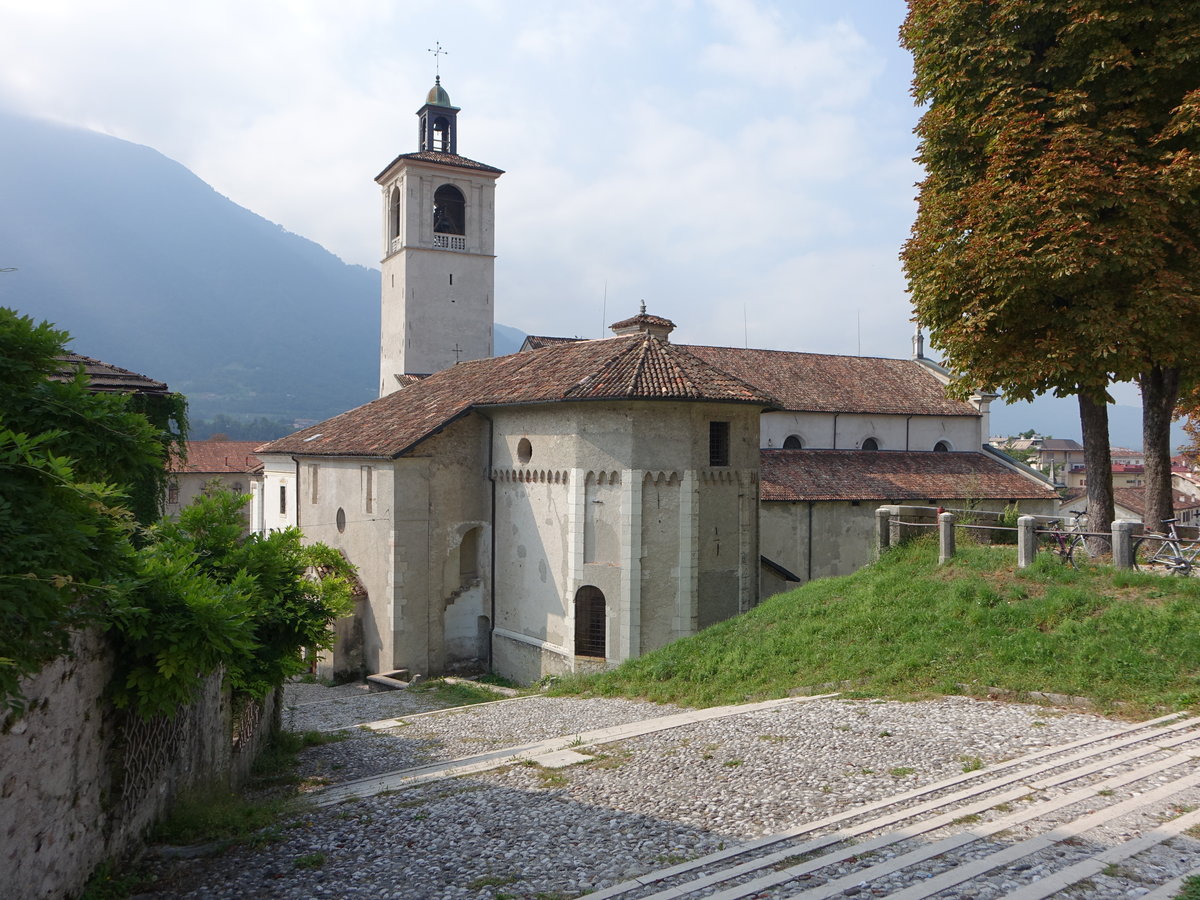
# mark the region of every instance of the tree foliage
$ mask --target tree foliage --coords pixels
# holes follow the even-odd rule
[[[926,168],[913,235],[902,252],[918,316],[953,369],[1019,400],[1050,391],[1104,398],[1109,381],[1134,379],[1153,362],[1169,365],[1191,362],[1200,323],[1197,201],[1200,187],[1200,6],[1124,0],[912,0],[901,38],[914,55],[916,98],[929,105],[919,124],[920,161]]]
[[[1110,381],[1135,379],[1155,369],[1190,366],[1200,334],[1200,58],[1200,4],[1172,4],[1135,0],[912,0],[900,37],[914,57],[914,95],[927,106],[918,127],[920,161],[925,167],[916,222],[902,255],[916,310],[951,369],[969,376],[962,388],[985,386],[1022,400],[1044,392],[1080,396],[1089,470],[1108,461],[1090,454],[1099,440],[1107,447],[1106,418],[1101,414]]]
[[[90,393],[83,377],[67,382],[51,381],[66,334],[0,308],[0,528],[0,704],[22,708],[21,681],[68,648],[71,631],[84,626],[103,627],[116,646],[117,671],[112,686],[115,700],[143,715],[171,714],[194,696],[203,676],[222,668],[235,692],[258,696],[304,668],[303,651],[328,647],[332,620],[348,611],[353,569],[340,554],[322,545],[304,546],[296,529],[261,537],[242,535],[245,498],[220,490],[184,511],[179,522],[142,528],[129,509],[130,496],[164,472],[164,423],[179,422],[180,409],[169,403],[155,424],[124,395]]]
[[[133,524],[119,480],[135,478],[162,462],[154,450],[152,429],[143,417],[127,412],[120,397],[92,395],[81,380],[59,384],[48,379],[66,335],[0,307],[0,471],[0,699],[20,705],[19,679],[34,673],[67,648],[70,630],[101,616],[108,599],[129,589],[136,574],[136,561],[131,539]]]
[[[139,586],[111,608],[111,632],[118,646],[114,696],[119,706],[132,705],[144,714],[167,714],[190,699],[199,675],[224,667],[226,678],[235,693],[260,697],[289,677],[307,670],[306,655],[331,646],[333,620],[350,612],[353,569],[340,553],[320,544],[303,546],[299,530],[289,529],[264,536],[243,534],[245,496],[219,488],[207,491],[181,512],[179,520],[158,525],[142,555]]]

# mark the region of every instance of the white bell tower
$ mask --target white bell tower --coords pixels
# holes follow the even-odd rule
[[[457,155],[457,112],[438,76],[418,114],[419,122],[419,151],[398,156],[375,179],[382,189],[384,228],[381,305],[380,397],[402,387],[406,376],[430,374],[465,360],[490,357],[493,351],[494,259],[494,185],[503,170]]]

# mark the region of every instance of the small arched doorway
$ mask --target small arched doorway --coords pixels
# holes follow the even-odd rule
[[[596,587],[589,585],[580,588],[575,595],[575,655],[580,656],[596,657],[602,659],[606,657],[606,602],[603,593]]]

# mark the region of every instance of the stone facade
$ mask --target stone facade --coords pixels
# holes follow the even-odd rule
[[[112,652],[98,632],[81,632],[74,637],[71,656],[57,659],[22,685],[30,706],[22,717],[5,716],[0,727],[0,880],[6,899],[76,897],[97,865],[131,850],[179,792],[201,784],[220,783],[237,786],[249,775],[250,764],[278,718],[275,699],[248,707],[235,716],[218,673],[204,681],[198,699],[171,719],[142,720],[114,708],[104,695],[113,670]]]

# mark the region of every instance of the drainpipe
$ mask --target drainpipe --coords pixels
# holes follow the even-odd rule
[[[837,450],[837,423],[840,413],[835,413],[833,420],[833,432],[832,449]]]
[[[910,443],[909,439],[910,429],[910,424],[912,415],[906,416],[906,433],[905,450],[908,451],[910,450]]]

